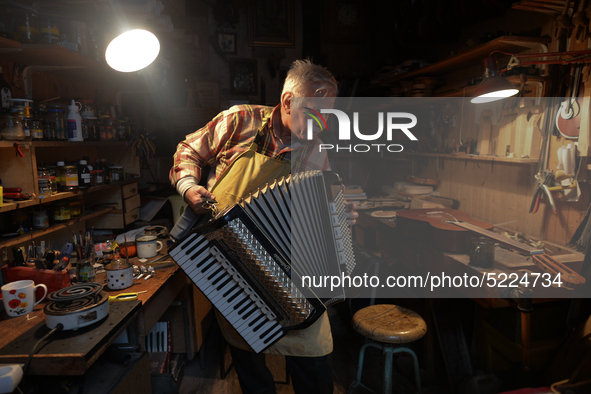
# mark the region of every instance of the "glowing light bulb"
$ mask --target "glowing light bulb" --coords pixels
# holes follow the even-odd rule
[[[138,29],[125,32],[113,39],[106,49],[105,55],[107,63],[112,68],[121,72],[132,72],[140,70],[150,65],[158,56],[160,49],[160,45],[156,36],[149,31]]]

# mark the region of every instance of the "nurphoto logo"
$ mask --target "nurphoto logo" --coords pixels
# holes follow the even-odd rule
[[[320,112],[304,106],[305,112],[310,118],[307,123],[307,137],[309,141],[313,139],[314,121],[321,130],[328,130],[327,122],[321,114],[335,114],[338,124],[338,141],[351,141],[353,135],[359,140],[376,142],[383,137],[385,130],[386,141],[391,142],[395,131],[402,131],[406,137],[412,141],[417,141],[415,135],[409,130],[417,125],[417,119],[415,115],[405,112],[377,112],[378,122],[377,131],[368,131],[366,126],[361,131],[359,117],[359,112],[353,112],[353,122],[351,122],[349,115],[343,111],[336,109],[320,109]],[[319,151],[326,150],[332,150],[364,153],[374,150],[379,152],[384,150],[390,152],[402,152],[403,148],[402,144],[382,143],[373,143],[369,144],[319,144]],[[410,122],[400,123],[402,119]]]

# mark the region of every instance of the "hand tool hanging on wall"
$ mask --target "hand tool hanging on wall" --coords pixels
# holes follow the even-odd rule
[[[553,182],[554,176],[547,168],[548,162],[550,143],[555,120],[557,107],[556,103],[557,101],[556,94],[560,84],[558,83],[561,79],[560,75],[563,75],[564,67],[561,67],[559,72],[554,73],[555,77],[552,82],[551,92],[546,106],[542,131],[542,146],[538,162],[537,171],[535,177],[537,185],[530,208],[530,213],[537,212],[542,193],[546,193],[553,211],[556,212],[556,208],[550,192],[547,188],[549,183]],[[554,186],[552,183],[550,186]]]
[[[556,117],[556,126],[561,135],[570,139],[577,139],[579,135],[580,123],[581,118],[580,113],[580,104],[578,101],[583,64],[579,63],[578,64],[571,66],[571,77],[567,95],[565,101],[561,103],[560,108]]]
[[[556,207],[552,195],[550,191],[549,186],[553,186],[555,178],[553,172],[546,169],[540,173],[535,175],[538,184],[535,192],[530,206],[529,213],[534,213],[534,214],[538,211],[539,205],[542,195],[546,195],[549,203],[554,213],[556,213]]]

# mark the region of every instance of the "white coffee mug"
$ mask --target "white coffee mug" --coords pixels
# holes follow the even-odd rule
[[[47,289],[46,285],[42,284],[35,285],[34,280],[19,280],[21,281],[11,282],[1,287],[4,306],[8,316],[13,317],[24,315],[32,312],[35,305],[39,304],[47,296]],[[39,300],[35,301],[35,290],[39,287],[44,288],[44,294]]]
[[[142,236],[137,238],[136,237],[136,242],[137,254],[138,258],[142,259],[146,259],[151,258],[156,256],[163,246],[162,242],[158,241],[156,236]]]

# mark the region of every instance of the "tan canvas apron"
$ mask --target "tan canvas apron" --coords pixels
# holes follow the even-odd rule
[[[256,152],[257,145],[254,141],[249,149],[237,157],[224,172],[211,189],[216,198],[218,209],[222,210],[227,206],[232,206],[241,198],[265,184],[290,173],[290,162],[283,161],[260,154]],[[326,311],[316,322],[306,329],[292,331],[269,348],[265,352],[295,356],[321,356],[331,353],[333,347],[331,329]],[[236,347],[248,350],[252,350],[240,336],[223,317],[216,310],[216,316],[222,332],[227,342]]]

